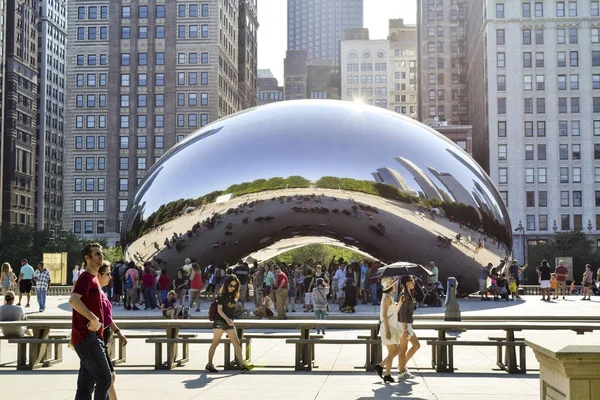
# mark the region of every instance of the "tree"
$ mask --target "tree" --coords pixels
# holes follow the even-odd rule
[[[577,283],[580,283],[586,264],[591,264],[595,269],[600,263],[600,258],[598,253],[592,251],[593,249],[592,242],[589,241],[584,233],[580,231],[569,231],[565,232],[558,232],[553,239],[546,243],[528,246],[528,263],[530,267],[525,272],[525,282],[529,284],[537,284],[537,278],[536,267],[540,265],[542,260],[546,260],[554,267],[556,257],[573,257],[573,266],[570,266],[573,272],[573,276]]]
[[[290,264],[296,261],[299,262],[305,262],[309,260],[312,260],[326,264],[335,256],[336,260],[340,257],[347,261],[351,260],[360,261],[371,258],[345,248],[330,245],[320,244],[313,244],[291,250],[274,257],[269,260],[277,262],[285,262],[286,264]]]

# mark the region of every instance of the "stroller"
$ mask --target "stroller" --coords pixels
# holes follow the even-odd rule
[[[436,288],[432,290],[426,290],[423,302],[428,306],[433,307],[440,307],[442,306],[442,302],[439,295],[439,289],[436,284]]]
[[[417,309],[418,305],[425,300],[425,292],[423,288],[422,280],[420,278],[416,277],[415,278],[415,283],[412,295],[415,299],[415,309]]]

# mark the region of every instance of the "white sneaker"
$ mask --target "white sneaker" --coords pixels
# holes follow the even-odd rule
[[[405,372],[399,374],[398,377],[400,379],[411,379],[415,377],[413,374],[412,374],[407,370],[403,371]]]

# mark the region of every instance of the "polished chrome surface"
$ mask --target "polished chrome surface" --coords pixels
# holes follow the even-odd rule
[[[261,260],[261,249],[268,248],[271,255],[293,247],[293,238],[308,237],[338,240],[341,244],[354,247],[386,262],[407,261],[426,265],[432,260],[437,263],[442,283],[449,276],[457,276],[462,288],[476,290],[480,265],[491,262],[496,265],[511,253],[511,226],[504,203],[490,179],[472,158],[448,139],[422,124],[389,111],[357,103],[325,100],[308,100],[275,103],[245,111],[206,126],[173,147],[151,168],[133,196],[123,222],[122,241],[127,259],[143,261],[156,257],[172,272],[187,256],[205,265],[211,262],[234,262],[251,254]],[[175,234],[183,234],[185,240],[177,246],[166,243]]]

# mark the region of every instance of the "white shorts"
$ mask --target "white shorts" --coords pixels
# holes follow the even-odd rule
[[[411,323],[407,323],[407,327],[406,329],[408,332],[409,340],[412,336],[416,336]],[[402,334],[404,333],[404,329],[402,329],[402,324],[400,324],[401,335]]]
[[[540,288],[542,289],[546,289],[550,288],[550,281],[548,280],[541,280],[540,283]]]
[[[307,305],[311,305],[312,303],[312,293],[308,292],[306,292],[304,298],[304,304]]]

